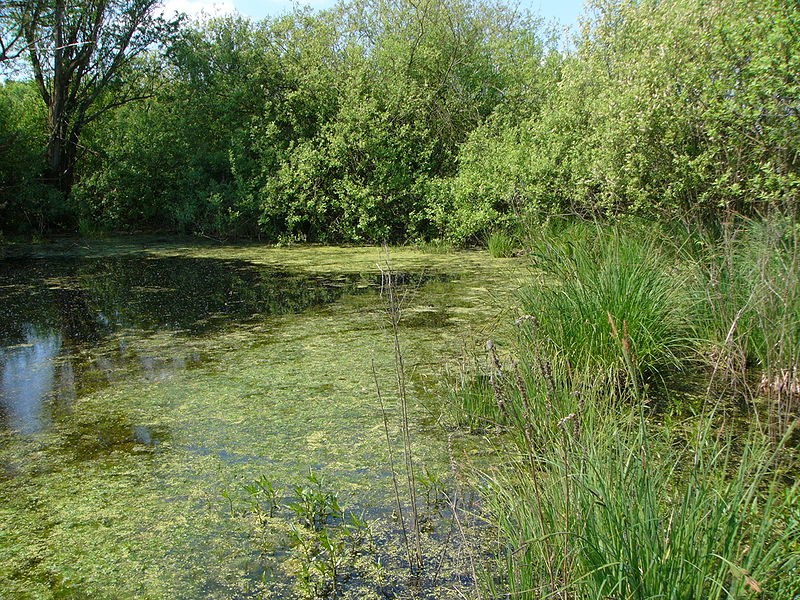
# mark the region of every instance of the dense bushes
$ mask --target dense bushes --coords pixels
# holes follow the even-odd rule
[[[567,56],[556,80],[550,82],[542,111],[501,122],[490,120],[474,131],[463,149],[453,196],[465,218],[451,229],[457,237],[472,234],[476,228],[491,228],[491,222],[517,205],[536,214],[549,213],[616,214],[632,212],[715,219],[729,211],[751,213],[773,209],[796,210],[800,168],[795,150],[800,146],[798,60],[796,32],[800,19],[798,6],[776,0],[757,4],[738,0],[672,0],[668,2],[628,1],[593,3],[594,10],[575,51]]]
[[[613,215],[636,213],[714,221],[726,214],[796,210],[800,175],[797,153],[800,143],[798,6],[778,0],[753,4],[744,0],[597,0],[590,5],[582,33],[566,51],[534,20],[519,12],[477,0],[404,2],[347,2],[325,12],[300,11],[256,24],[235,16],[185,25],[161,58],[145,57],[127,73],[149,99],[110,110],[83,132],[77,184],[71,199],[52,197],[38,183],[46,138],[34,94],[20,94],[27,84],[5,85],[0,92],[3,116],[11,104],[24,105],[25,117],[2,118],[3,203],[21,208],[1,224],[5,231],[41,228],[171,229],[221,236],[256,236],[327,241],[366,241],[438,238],[462,244],[484,241],[489,233],[555,214]]]
[[[42,150],[46,137],[44,108],[37,103],[36,92],[32,85],[25,83],[7,82],[0,86],[0,231],[21,231],[27,233],[37,233],[48,223],[57,223],[69,226],[68,208],[38,180],[44,167],[44,156]]]

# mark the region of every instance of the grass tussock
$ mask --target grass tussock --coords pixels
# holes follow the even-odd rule
[[[505,371],[502,393],[505,422],[514,445],[515,464],[491,477],[487,500],[502,541],[501,562],[502,584],[488,584],[492,597],[586,599],[624,598],[719,599],[751,597],[788,598],[800,581],[800,523],[796,513],[800,500],[800,486],[792,482],[798,466],[796,458],[785,446],[788,435],[776,444],[756,426],[744,432],[715,411],[667,426],[650,418],[643,407],[621,404],[602,378],[571,374],[565,363],[532,353],[520,366]]]
[[[770,404],[779,430],[785,430],[800,405],[800,248],[800,224],[788,218],[774,218],[768,221],[724,225],[716,239],[701,238],[701,251],[689,258],[695,271],[694,288],[697,309],[694,323],[698,338],[705,341],[705,357],[712,370],[712,377],[766,398]]]
[[[656,230],[645,229],[633,234],[622,226],[602,227],[579,223],[558,231],[546,230],[534,238],[533,252],[534,266],[542,275],[541,283],[522,290],[523,309],[531,316],[529,335],[544,346],[548,354],[561,356],[572,370],[586,370],[603,377],[609,384],[621,389],[636,385],[645,377],[663,370],[680,368],[682,355],[688,346],[685,316],[687,301],[684,286]]]
[[[487,239],[487,248],[490,255],[495,258],[508,258],[514,256],[516,249],[516,244],[513,237],[504,232],[496,231],[489,235]]]
[[[739,598],[796,598],[800,586],[800,490],[796,436],[800,390],[797,377],[800,352],[800,226],[791,219],[776,218],[764,223],[744,222],[723,227],[716,236],[700,236],[696,231],[676,240],[651,227],[577,223],[551,225],[533,235],[532,255],[543,282],[521,291],[525,315],[518,320],[520,334],[514,360],[500,366],[494,346],[487,346],[489,368],[477,386],[462,388],[462,408],[502,426],[513,446],[503,450],[515,459],[491,475],[487,503],[499,533],[500,576],[484,582],[491,597],[576,600],[627,599],[717,600]],[[692,372],[701,409],[689,416],[668,405],[677,392],[669,387],[679,369]],[[658,407],[651,403],[653,379],[661,381]],[[764,402],[734,403],[741,393]],[[737,381],[737,385],[720,388],[714,381]],[[731,414],[732,403],[750,412]],[[760,418],[766,405],[769,426]]]
[[[728,435],[719,436],[716,422],[711,416],[699,419],[682,432],[659,430],[631,413],[599,413],[591,409],[553,419],[553,434],[512,471],[495,479],[489,502],[505,543],[506,593],[512,598],[632,598],[716,599],[748,597],[762,591],[771,598],[788,598],[800,579],[797,562],[798,536],[796,516],[798,487],[786,489],[780,477],[776,449],[755,432],[737,452]]]

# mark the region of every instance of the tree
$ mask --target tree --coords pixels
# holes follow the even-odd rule
[[[22,17],[24,15],[37,21],[41,13],[42,0],[4,0],[0,5],[0,63],[13,61],[26,52],[27,48],[25,41],[25,29]]]
[[[154,12],[160,0],[23,0],[12,13],[24,36],[35,81],[48,110],[48,130],[46,181],[67,198],[74,183],[75,168],[81,156],[80,136],[85,127],[109,110],[148,95],[138,84],[140,79],[131,75],[130,68],[135,59],[154,47],[176,28],[178,22],[168,22]]]

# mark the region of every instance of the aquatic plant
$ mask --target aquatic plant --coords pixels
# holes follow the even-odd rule
[[[259,478],[244,486],[245,491],[249,494],[249,503],[252,513],[258,515],[261,519],[264,515],[272,518],[280,507],[278,493],[273,484],[265,475],[261,475]],[[225,497],[231,502],[230,501],[230,496]]]
[[[509,468],[493,477],[486,498],[500,533],[504,590],[489,582],[489,588],[515,598],[601,599],[610,597],[631,598],[717,599],[738,598],[764,590],[769,597],[782,598],[797,584],[800,535],[795,513],[800,496],[800,486],[786,484],[783,475],[797,468],[796,462],[755,428],[741,438],[713,412],[672,428],[650,423],[640,408],[613,408],[606,388],[585,382],[578,387],[562,367],[555,367],[551,378],[535,368],[525,375],[523,391],[510,386],[507,394],[520,458]]]
[[[512,237],[505,232],[495,231],[488,236],[487,243],[487,248],[490,255],[495,258],[507,258],[513,256],[515,251],[515,243]]]
[[[455,252],[455,247],[451,241],[438,238],[428,240],[424,239],[417,240],[414,245],[417,248],[423,252],[429,254],[446,254]]]
[[[306,484],[299,484],[294,487],[295,500],[286,505],[288,509],[292,511],[299,522],[305,526],[319,532],[332,519],[342,519],[342,512],[337,495],[324,489],[323,479],[314,471],[309,471]]]
[[[711,382],[727,381],[752,396],[759,395],[767,399],[771,427],[775,436],[780,437],[787,429],[800,408],[800,226],[795,218],[775,216],[763,221],[740,220],[724,224],[717,236],[711,237],[700,230],[692,233],[701,243],[700,249],[685,258],[694,270],[694,294],[696,305],[694,324],[699,339],[705,340],[705,360],[711,369]]]
[[[453,422],[457,427],[464,427],[473,433],[479,433],[497,426],[500,422],[502,415],[498,407],[490,380],[488,375],[482,372],[477,372],[473,370],[468,371],[463,369],[449,396],[446,406],[449,420]]]
[[[295,580],[282,567],[293,550],[287,536],[289,522],[302,527],[285,504],[296,500],[292,484],[309,485],[304,476],[310,466],[324,465],[324,491],[336,494],[345,517],[328,521],[327,530],[350,526],[348,504],[357,505],[377,537],[380,564],[369,546],[370,532],[352,534],[365,540],[357,557],[357,574],[342,584],[341,595],[361,589],[409,590],[408,564],[394,518],[378,411],[366,362],[371,353],[387,390],[393,387],[394,351],[382,320],[368,318],[386,307],[378,298],[377,248],[226,246],[127,237],[74,243],[70,239],[29,250],[55,260],[10,261],[26,276],[5,284],[4,293],[39,322],[71,328],[56,364],[56,382],[71,386],[44,399],[45,429],[31,436],[4,431],[0,475],[0,528],[4,531],[0,569],[3,593],[11,597],[50,596],[54,584],[65,597],[249,597],[275,589],[274,597],[292,597]],[[484,302],[487,276],[505,288],[506,272],[498,273],[485,253],[427,256],[413,248],[392,249],[393,266],[404,273],[459,273],[458,282],[415,283],[415,275],[405,275],[415,289],[403,305],[405,318],[433,306],[459,305],[459,323],[484,323],[492,317]],[[409,382],[421,377],[434,381],[437,361],[453,352],[456,327],[443,330],[428,325],[401,330]],[[423,532],[426,590],[469,586],[469,578],[450,566],[450,553],[433,584],[441,543],[451,524],[443,517],[434,533]],[[443,472],[447,466],[446,435],[417,429],[416,389],[409,386],[414,459]],[[116,306],[135,319],[119,333],[102,331],[101,339],[77,337],[86,323],[96,327],[95,310],[113,319]],[[399,410],[393,389],[387,395],[393,446],[399,451]],[[243,484],[254,485],[264,473],[278,498],[260,491],[252,497]],[[166,365],[154,379],[147,370],[153,362]],[[416,478],[421,510],[426,502]]]
[[[242,518],[252,526],[251,536],[257,545],[265,597],[273,597],[272,592],[282,594],[291,593],[293,597],[314,599],[340,596],[344,584],[352,579],[359,579],[359,589],[367,589],[375,586],[372,570],[379,560],[372,531],[372,524],[365,517],[345,508],[340,504],[338,495],[318,472],[309,471],[301,483],[296,484],[287,492],[278,488],[264,475],[243,486],[244,496],[238,497],[226,489],[222,495],[231,505],[231,517]],[[268,574],[278,570],[286,575],[282,578],[268,578]],[[288,493],[290,499],[284,504],[278,500]],[[241,502],[243,510],[234,509]]]

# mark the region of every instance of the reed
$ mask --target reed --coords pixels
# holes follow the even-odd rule
[[[490,234],[487,239],[487,248],[490,255],[495,258],[507,258],[513,256],[515,252],[515,241],[508,233],[497,231]]]
[[[379,266],[381,273],[381,291],[386,300],[387,313],[394,354],[395,375],[397,395],[400,412],[400,429],[402,444],[403,467],[402,472],[406,482],[405,490],[408,494],[410,524],[406,523],[405,514],[402,510],[402,504],[398,482],[398,475],[392,455],[388,419],[377,376],[375,381],[384,419],[384,427],[390,454],[393,483],[404,540],[407,550],[409,565],[412,574],[417,575],[422,571],[423,566],[422,537],[416,487],[416,467],[413,455],[410,418],[410,401],[406,385],[405,363],[400,341],[401,300],[398,296],[398,289],[396,277],[390,266],[388,247],[384,247],[385,263]]]
[[[695,326],[697,338],[706,340],[704,358],[711,368],[709,391],[714,383],[730,383],[737,390],[766,400],[773,438],[780,438],[796,417],[800,406],[800,223],[791,218],[774,216],[768,220],[755,221],[742,220],[725,224],[717,238],[709,241],[706,235],[703,251],[688,258],[694,268]]]
[[[587,382],[575,389],[573,377],[555,374],[548,382],[536,368],[534,378],[526,377],[525,395],[510,392],[519,452],[515,466],[493,478],[487,500],[502,539],[508,597],[577,599],[628,598],[716,599],[739,598],[764,590],[766,597],[781,598],[800,581],[797,550],[800,542],[796,511],[800,496],[797,485],[787,486],[782,478],[788,468],[783,444],[772,444],[755,428],[741,439],[712,412],[673,429],[651,424],[641,410],[628,407],[609,408],[614,404],[602,388]]]

